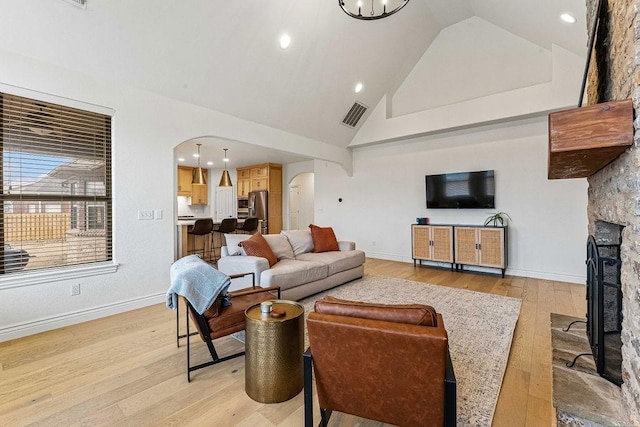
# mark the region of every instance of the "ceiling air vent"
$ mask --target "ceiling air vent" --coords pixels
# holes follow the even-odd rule
[[[367,110],[368,107],[355,101],[353,105],[350,109],[346,115],[341,123],[352,128],[354,128]]]
[[[88,0],[63,0],[66,1],[68,3],[72,4],[81,8],[86,9]]]

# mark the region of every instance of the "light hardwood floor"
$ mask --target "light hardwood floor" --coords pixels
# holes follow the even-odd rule
[[[255,402],[244,393],[244,357],[238,358],[194,372],[191,384],[186,381],[186,348],[175,348],[175,312],[160,304],[145,308],[0,344],[0,426],[38,425],[47,426],[104,425],[283,426],[300,426],[304,423],[302,393],[285,403],[268,405]],[[523,302],[493,423],[494,426],[552,426],[554,414],[551,395],[551,360],[549,314],[553,312],[582,317],[586,311],[585,286],[544,280],[483,274],[459,273],[383,260],[367,259],[364,273],[386,276],[521,298]],[[331,424],[335,426],[377,426],[381,424],[335,413]],[[221,354],[241,350],[242,344],[227,336],[217,341],[216,346]],[[192,353],[194,360],[207,360],[208,353],[199,338]],[[318,420],[317,401],[314,419]]]

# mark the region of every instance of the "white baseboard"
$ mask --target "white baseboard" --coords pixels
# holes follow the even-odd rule
[[[0,328],[0,342],[18,338],[62,327],[84,322],[156,304],[166,302],[166,293],[160,293],[132,299],[115,303],[69,313],[59,315],[27,322],[2,328]]]
[[[580,284],[584,285],[586,281],[586,276],[565,274],[561,273],[545,272],[508,268],[504,274],[514,276],[532,278],[572,283]],[[366,254],[367,257],[401,262],[413,263],[413,259],[409,257],[367,251]],[[500,269],[469,266],[465,265],[464,268],[465,271],[472,271],[493,273],[500,272]],[[423,261],[422,266],[428,266],[451,268],[449,263],[434,263],[427,261]]]

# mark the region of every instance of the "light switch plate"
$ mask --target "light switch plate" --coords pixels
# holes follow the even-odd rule
[[[138,220],[153,220],[154,218],[154,211],[152,210],[138,210],[137,215]]]

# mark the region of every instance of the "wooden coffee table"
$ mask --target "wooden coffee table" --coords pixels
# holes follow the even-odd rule
[[[284,311],[284,317],[275,317],[269,314],[261,313],[260,303],[250,307],[245,312],[246,327],[245,360],[245,391],[253,400],[263,403],[274,403],[286,401],[297,395],[303,389],[303,361],[302,357],[304,342],[304,308],[299,304],[293,301],[281,300],[272,300],[273,311]]]

